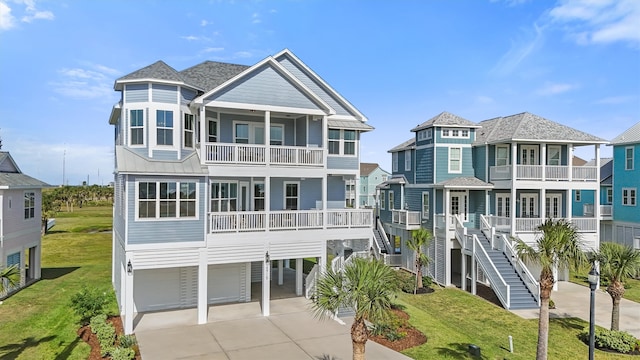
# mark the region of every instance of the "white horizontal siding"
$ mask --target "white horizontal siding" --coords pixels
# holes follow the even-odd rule
[[[208,248],[207,254],[208,264],[213,264],[236,263],[256,261],[264,261],[266,251],[264,242],[238,242],[236,243],[231,243],[221,246],[213,246]]]
[[[289,259],[311,257],[319,257],[323,255],[325,246],[325,242],[316,240],[311,241],[301,240],[296,242],[271,242],[269,245],[269,250],[270,258],[274,260],[285,259]]]
[[[149,269],[166,268],[188,266],[197,266],[199,258],[199,249],[195,248],[193,249],[176,249],[160,250],[138,251],[131,252],[132,265],[135,270]]]
[[[152,101],[155,102],[175,104],[178,102],[177,90],[177,86],[161,85],[156,84],[152,86]]]

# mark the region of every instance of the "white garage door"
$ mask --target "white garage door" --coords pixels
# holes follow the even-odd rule
[[[178,308],[194,307],[197,303],[197,267],[183,267],[181,268],[173,268],[146,270],[136,270],[134,276],[134,295],[135,311],[142,312]]]
[[[250,300],[250,292],[248,291],[247,276],[247,263],[240,263],[238,264],[232,264],[210,265],[208,271],[208,304],[216,304],[232,302],[242,302]]]

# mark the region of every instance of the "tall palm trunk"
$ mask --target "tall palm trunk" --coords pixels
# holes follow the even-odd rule
[[[352,360],[365,360],[365,348],[366,342],[368,338],[368,331],[365,322],[363,318],[357,318],[352,325],[351,329],[351,333],[353,352]]]
[[[612,281],[607,288],[607,291],[610,295],[613,303],[611,317],[611,330],[619,331],[620,302],[625,292],[624,285],[619,281]]]
[[[550,294],[553,288],[554,279],[551,272],[543,270],[540,277],[540,312],[539,319],[538,338],[536,360],[547,360],[549,328],[549,306]]]

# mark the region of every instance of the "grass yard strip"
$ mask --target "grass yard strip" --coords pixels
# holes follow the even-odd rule
[[[107,296],[111,296],[111,233],[99,232],[109,230],[111,221],[112,206],[91,208],[75,209],[73,213],[59,213],[56,219],[56,225],[49,234],[43,237],[42,246],[42,279],[36,283],[5,300],[0,309],[0,359],[86,359],[90,351],[89,347],[78,338],[76,332],[78,328],[77,319],[68,305],[70,297],[85,285],[102,289]],[[115,299],[111,297],[109,311],[117,313]],[[97,233],[91,229],[103,229]]]
[[[624,284],[625,286],[625,292],[622,298],[629,300],[640,303],[640,280],[634,279],[627,279]],[[590,269],[588,265],[577,272],[571,271],[570,274],[570,281],[577,284],[587,287],[589,286],[587,275]],[[600,287],[603,291],[606,289],[606,285]]]
[[[434,293],[422,295],[400,294],[398,301],[411,316],[410,323],[424,333],[428,339],[426,344],[403,351],[404,354],[415,359],[472,359],[468,352],[468,344],[474,344],[480,347],[483,359],[530,359],[535,358],[537,339],[537,320],[526,320],[480,298],[457,289],[437,289]],[[588,323],[576,318],[552,319],[550,323],[549,354],[550,359],[586,358],[588,354],[588,347],[578,339],[577,335]],[[597,350],[595,359],[628,359],[629,356],[607,353]],[[508,335],[513,336],[514,353],[509,352]]]

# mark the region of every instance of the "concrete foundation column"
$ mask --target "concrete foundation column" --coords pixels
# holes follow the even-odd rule
[[[270,316],[270,289],[271,267],[271,262],[269,258],[269,254],[267,251],[265,255],[265,260],[263,264],[262,290],[262,312],[263,316]]]
[[[198,318],[198,324],[206,324],[208,317],[208,303],[207,299],[208,295],[208,275],[207,252],[207,248],[200,248],[199,251],[198,280],[197,306]]]
[[[303,294],[303,258],[299,258],[297,259],[296,260],[296,295],[298,296],[302,296]]]
[[[284,279],[283,264],[283,260],[278,260],[278,285],[283,285]]]

